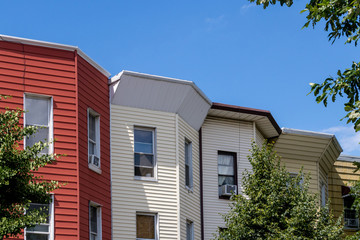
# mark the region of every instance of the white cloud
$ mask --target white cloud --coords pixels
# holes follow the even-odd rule
[[[248,3],[250,4],[245,4],[240,8],[243,10],[245,10],[256,6],[256,4],[254,3]]]
[[[331,134],[335,134],[335,135],[340,143],[344,151],[343,154],[360,156],[360,132],[355,132],[355,131],[352,126],[335,126],[330,128],[322,130],[321,132],[329,133]]]
[[[225,22],[225,16],[223,15],[219,15],[221,16],[210,18],[210,17],[205,19],[205,23],[206,22],[208,26],[207,30],[209,31],[213,30],[213,29],[223,25],[227,22]]]

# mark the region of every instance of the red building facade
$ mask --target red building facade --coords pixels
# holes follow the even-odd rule
[[[54,191],[51,216],[50,221],[45,230],[38,229],[26,230],[27,239],[111,239],[111,201],[110,178],[110,123],[108,78],[110,74],[94,62],[77,47],[30,40],[4,36],[0,36],[0,94],[13,96],[0,102],[0,109],[4,111],[4,107],[25,109],[30,113],[20,122],[28,125],[32,121],[40,121],[36,115],[31,115],[33,111],[43,105],[49,107],[40,113],[48,116],[47,135],[51,139],[56,139],[49,151],[59,154],[65,154],[56,163],[42,168],[37,172],[46,179],[59,181],[67,184]]]

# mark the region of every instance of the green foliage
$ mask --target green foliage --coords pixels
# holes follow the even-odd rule
[[[360,1],[356,0],[309,0],[302,12],[309,14],[306,16],[307,20],[303,27],[313,26],[314,28],[319,21],[325,21],[325,31],[329,32],[328,39],[333,43],[338,39],[344,36],[347,38],[345,43],[354,43],[356,46],[360,37]],[[327,106],[328,98],[335,102],[337,95],[348,98],[344,108],[347,114],[343,117],[348,119],[347,123],[352,123],[356,131],[360,131],[360,103],[359,99],[360,81],[360,72],[359,63],[353,62],[351,67],[344,71],[338,70],[337,77],[329,77],[321,84],[317,84],[311,83],[311,91],[316,97],[317,103],[323,102],[324,105]],[[256,2],[257,5],[262,5],[265,9],[271,4],[273,5],[277,3],[284,4],[290,7],[293,3],[293,0],[248,0],[251,2]]]
[[[252,155],[248,157],[252,167],[252,171],[246,171],[243,178],[243,195],[232,196],[231,210],[223,216],[226,223],[226,229],[219,231],[219,236],[215,239],[222,240],[235,240],[242,239],[246,240],[259,239],[326,239],[330,240],[340,239],[343,232],[340,218],[335,222],[331,213],[327,207],[320,207],[318,201],[318,196],[309,193],[309,176],[302,182],[303,173],[302,171],[294,178],[286,171],[285,167],[280,165],[280,159],[273,150],[272,145],[264,144],[263,148],[258,148],[253,142],[252,149]]]
[[[15,110],[6,110],[0,113],[0,239],[18,234],[26,227],[30,227],[46,221],[46,216],[38,211],[33,211],[25,213],[31,203],[49,203],[52,196],[48,193],[60,187],[58,183],[54,181],[45,181],[40,177],[34,176],[33,172],[35,172],[41,167],[54,162],[57,157],[56,154],[49,155],[47,154],[40,154],[41,150],[48,146],[48,143],[40,142],[31,147],[22,148],[18,145],[25,137],[29,137],[36,132],[36,128],[31,126],[29,127],[22,127],[19,123],[20,117],[25,112],[19,109]],[[2,97],[0,94],[0,101]]]

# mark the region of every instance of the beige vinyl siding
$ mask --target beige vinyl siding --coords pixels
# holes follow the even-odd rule
[[[355,167],[352,162],[344,161],[336,161],[329,175],[329,193],[331,200],[331,207],[333,211],[335,217],[339,217],[342,213],[343,209],[343,201],[341,187],[344,186],[352,186],[354,181],[360,180],[360,172],[354,173]]]
[[[191,220],[194,225],[194,239],[201,239],[200,198],[200,191],[199,148],[199,136],[198,131],[195,130],[180,117],[178,117],[178,125],[179,129],[178,133],[179,153],[179,159],[180,179],[179,183],[180,191],[180,213],[181,239],[186,239],[186,220]],[[190,192],[186,186],[185,179],[185,139],[191,141],[192,145],[192,164],[193,184],[193,188]]]
[[[178,200],[177,181],[176,158],[176,135],[175,114],[171,113],[133,108],[116,105],[111,105],[111,149],[112,161],[111,165],[112,171],[112,204],[113,238],[123,240],[136,238],[136,212],[144,212],[157,213],[159,218],[159,227],[160,239],[178,239]],[[134,180],[134,126],[150,127],[155,129],[155,138],[157,169],[158,181]]]
[[[204,221],[204,239],[208,240],[213,238],[213,233],[216,233],[218,227],[224,227],[224,222],[220,214],[228,212],[230,200],[219,199],[218,192],[218,151],[236,152],[237,156],[238,178],[239,181],[241,180],[243,171],[246,169],[252,169],[247,157],[250,153],[249,150],[251,147],[251,142],[254,137],[253,123],[228,119],[212,117],[207,117],[202,128],[202,144],[203,178],[203,199]],[[238,182],[238,189],[241,190],[241,184]]]
[[[318,161],[324,150],[324,145],[330,140],[326,139],[321,139],[313,138],[306,136],[297,136],[294,138],[290,135],[283,135],[278,140],[275,145],[275,149],[280,157],[281,155],[281,162],[284,163],[289,172],[298,173],[302,166],[305,176],[310,174],[310,181],[309,188],[310,192],[319,194],[319,170],[320,172]]]
[[[321,190],[322,184],[325,184],[325,190],[326,202],[328,199],[328,175],[322,166],[322,164],[320,164],[319,167],[319,195],[320,205],[321,203]]]
[[[259,130],[260,129],[256,128],[256,132],[255,141],[258,146],[261,147],[264,142],[265,139],[262,134]]]

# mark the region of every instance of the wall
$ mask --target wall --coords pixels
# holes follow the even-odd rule
[[[80,237],[83,239],[89,239],[89,201],[95,202],[101,205],[102,225],[102,239],[111,239],[111,200],[110,177],[110,119],[109,100],[108,79],[96,69],[79,56],[77,56],[78,82],[78,93],[79,133],[79,167],[80,199]],[[100,137],[101,175],[88,168],[88,144],[87,113],[88,107],[95,111],[100,115]]]
[[[180,213],[181,239],[186,239],[186,221],[191,220],[194,225],[194,239],[201,239],[200,200],[200,178],[199,145],[199,133],[189,125],[180,117],[178,117],[178,138],[179,160],[180,179],[179,183],[180,193]],[[191,192],[187,189],[185,185],[185,139],[186,139],[192,142],[192,158],[193,180],[193,188]]]
[[[58,154],[66,154],[66,156],[62,156],[56,163],[40,169],[36,175],[43,175],[44,179],[55,180],[68,184],[55,191],[55,235],[56,239],[79,239],[78,232],[78,212],[77,208],[78,202],[77,156],[76,147],[77,142],[76,131],[77,127],[76,122],[76,94],[75,71],[74,53],[67,51],[0,41],[0,94],[13,96],[12,98],[0,101],[0,109],[3,110],[5,106],[13,109],[18,107],[23,109],[23,97],[24,93],[32,93],[53,96],[53,101],[54,137],[56,141],[54,145],[54,152]]]
[[[112,173],[112,203],[113,239],[119,239],[123,240],[136,238],[136,212],[147,212],[158,213],[159,219],[160,239],[178,239],[178,212],[180,205],[179,199],[177,163],[176,152],[176,114],[128,107],[111,104],[111,155],[112,161],[111,165]],[[134,126],[141,126],[156,128],[156,145],[158,180],[154,181],[134,180]]]
[[[219,213],[228,213],[230,201],[225,199],[219,199],[218,192],[218,159],[217,161],[218,150],[222,151],[237,152],[238,181],[239,180],[238,186],[239,192],[241,189],[241,182],[242,174],[245,169],[252,169],[247,157],[250,154],[249,149],[251,149],[251,142],[254,138],[254,134],[253,123],[229,119],[212,117],[207,117],[202,128],[202,150],[203,172],[203,202],[204,224],[204,239],[208,240],[213,238],[213,234],[217,231],[218,227],[224,227],[224,223]]]

